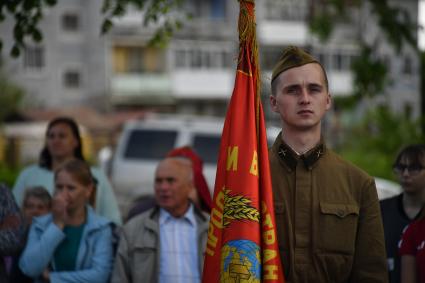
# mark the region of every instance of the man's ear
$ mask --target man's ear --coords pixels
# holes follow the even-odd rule
[[[269,98],[270,103],[272,111],[274,112],[278,112],[277,101],[276,96],[272,95],[270,95]]]
[[[332,98],[330,93],[328,93],[327,98],[326,110],[329,110],[331,108],[332,104]]]

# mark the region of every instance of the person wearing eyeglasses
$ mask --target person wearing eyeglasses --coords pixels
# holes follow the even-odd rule
[[[393,166],[393,170],[398,179],[402,189],[402,193],[396,196],[381,201],[381,212],[383,221],[386,246],[387,259],[390,283],[405,282],[401,280],[401,260],[398,249],[402,233],[411,222],[418,219],[422,215],[424,204],[423,194],[425,193],[425,144],[414,144],[406,147],[401,150],[396,158]],[[425,272],[425,265],[423,269]]]

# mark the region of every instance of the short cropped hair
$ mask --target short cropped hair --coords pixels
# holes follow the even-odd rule
[[[31,197],[36,198],[40,200],[49,208],[51,207],[52,199],[51,195],[50,194],[45,187],[41,186],[36,186],[26,189],[23,200],[23,206],[25,206],[27,200]]]

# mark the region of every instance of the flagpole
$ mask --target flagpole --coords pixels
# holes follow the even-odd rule
[[[240,3],[240,13],[238,22],[239,40],[239,49],[246,48],[251,51],[251,63],[255,68],[254,80],[256,87],[256,118],[257,138],[259,135],[259,125],[260,113],[261,93],[260,88],[261,88],[259,60],[257,39],[256,36],[256,23],[254,7],[255,7],[255,0],[238,0]]]
[[[285,282],[277,241],[275,220],[265,125],[260,97],[258,57],[258,49],[256,37],[256,28],[254,8],[255,0],[238,0],[240,4],[240,10],[238,22],[239,40],[239,52],[234,87],[223,128],[217,165],[216,179],[214,189],[213,205],[210,217],[202,280],[203,283],[251,282],[266,282],[281,283]]]

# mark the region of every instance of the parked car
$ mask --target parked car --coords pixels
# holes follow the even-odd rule
[[[211,191],[213,190],[216,170],[216,166],[223,124],[224,119],[188,116],[160,115],[156,115],[143,119],[130,121],[126,123],[119,140],[112,160],[111,169],[111,180],[114,186],[119,203],[122,209],[127,209],[129,204],[138,196],[143,195],[153,194],[153,186],[155,169],[159,161],[173,148],[187,145],[193,147],[196,152],[200,155],[204,162],[204,173]]]
[[[376,177],[375,178],[375,182],[379,199],[381,200],[387,198],[400,194],[402,190],[399,184],[395,182],[388,180]]]

